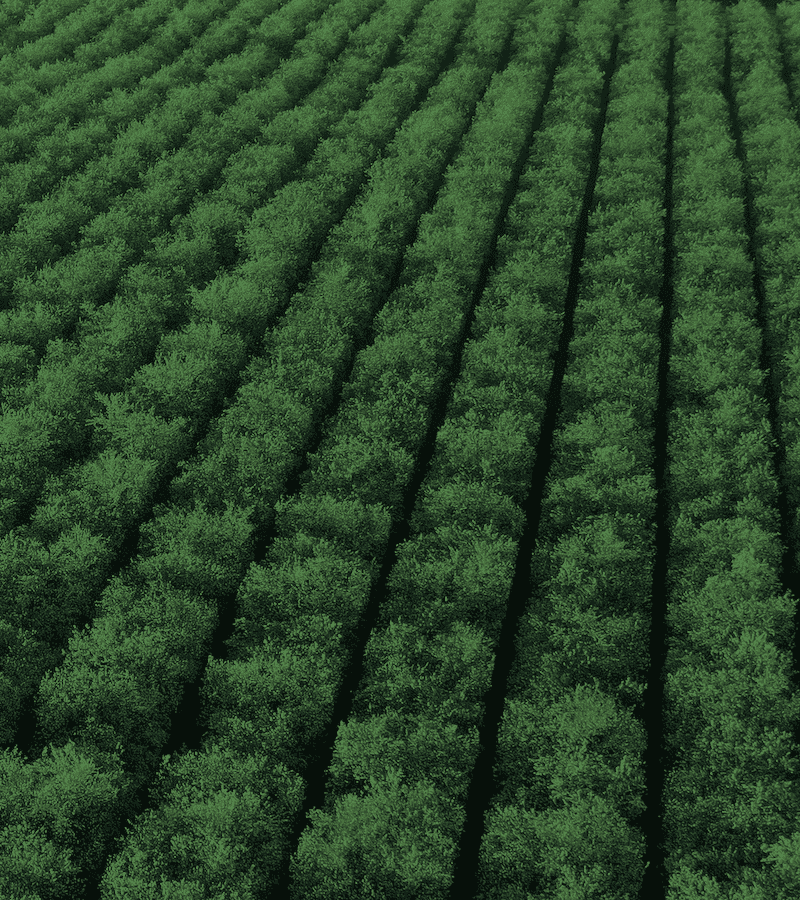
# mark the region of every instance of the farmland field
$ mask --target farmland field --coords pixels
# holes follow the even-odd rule
[[[3,0],[0,24],[0,900],[798,900],[800,893],[800,55],[799,0]]]

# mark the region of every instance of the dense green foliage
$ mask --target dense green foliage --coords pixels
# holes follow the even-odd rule
[[[800,889],[796,588],[800,562],[800,242],[800,4],[735,0],[9,0],[0,13],[0,895],[11,900],[302,900],[451,900],[635,900],[656,890],[646,877],[663,863],[665,900],[792,900]],[[658,835],[643,828],[657,754],[665,763]],[[664,661],[651,658],[656,628],[663,628]],[[202,737],[179,732],[188,713]]]

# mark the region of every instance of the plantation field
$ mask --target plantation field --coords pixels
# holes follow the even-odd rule
[[[0,900],[797,900],[800,896],[800,13],[798,0],[4,0],[0,15]]]

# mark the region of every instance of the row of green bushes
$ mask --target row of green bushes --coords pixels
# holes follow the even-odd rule
[[[726,39],[730,40],[732,94],[747,153],[747,177],[755,191],[759,254],[774,264],[779,251],[767,236],[787,233],[779,209],[788,210],[783,155],[797,140],[797,124],[778,121],[787,112],[773,19],[757,1],[744,0],[728,13],[709,0],[679,0],[678,51],[676,55],[675,208],[675,309],[671,378],[673,406],[669,421],[668,484],[671,532],[665,709],[667,747],[676,760],[666,774],[664,823],[670,900],[716,897],[727,900],[786,900],[797,895],[800,849],[797,751],[792,736],[800,709],[800,696],[791,685],[793,618],[797,601],[787,592],[781,596],[781,540],[777,504],[779,490],[761,359],[762,341],[783,357],[798,328],[787,294],[780,291],[782,273],[796,278],[796,265],[763,270],[767,288],[766,331],[761,333],[745,226],[743,170],[737,158],[722,73]],[[792,381],[780,384],[784,400],[791,395]],[[783,405],[778,427],[786,425]]]
[[[198,491],[190,510],[177,503],[156,511],[156,520],[143,525],[139,553],[132,567],[106,589],[93,627],[72,640],[63,666],[43,682],[39,710],[40,742],[50,744],[40,760],[30,765],[11,752],[2,758],[10,803],[15,805],[15,829],[6,838],[5,856],[21,855],[20,869],[9,883],[39,889],[42,897],[71,896],[84,872],[98,869],[110,848],[109,842],[121,829],[135,787],[150,780],[167,735],[168,717],[177,707],[184,685],[196,674],[216,622],[216,602],[239,584],[252,551],[250,514],[254,505],[227,501],[223,512],[209,511],[203,500],[208,497],[218,506],[213,483],[206,494]],[[337,193],[363,181],[366,171],[422,91],[433,83],[471,4],[442,0],[425,13],[401,56],[401,64],[386,73],[359,114],[347,115],[307,171],[306,191],[286,190],[286,202],[302,197],[316,239],[306,242],[309,254],[331,224]],[[338,314],[342,294],[329,298],[330,284],[339,277],[340,259],[328,254],[329,278],[321,277],[316,302],[304,307],[302,295],[287,319],[285,342],[287,354],[303,348],[313,361],[320,317],[325,317],[327,300]],[[268,760],[257,763],[257,781],[270,818],[277,803],[295,811],[299,796],[296,775],[262,777],[273,765]],[[294,266],[291,260],[276,267],[272,261],[273,282],[260,285],[263,295],[245,274],[225,282],[232,307],[245,296],[279,299]],[[464,88],[464,67],[444,79],[415,120],[429,119],[424,134],[436,142],[444,105]],[[258,480],[262,519],[269,517],[294,461],[267,453],[265,462],[274,466]],[[336,145],[354,150],[360,140],[360,166],[351,166],[350,186],[334,178],[326,161]],[[277,353],[277,372],[300,400],[315,393],[315,367],[286,371]],[[439,175],[445,153],[455,145],[469,120],[469,107],[450,129],[447,144],[436,153],[428,177],[428,192]],[[420,133],[411,127],[406,142],[406,178],[413,183]],[[261,237],[268,258],[290,241],[276,227],[271,246]],[[387,8],[386,24],[406,22],[400,1]],[[43,799],[60,786],[70,797],[70,803],[49,805]],[[232,421],[258,396],[257,384],[233,409]],[[49,877],[35,872],[48,856],[60,861]],[[396,211],[391,189],[387,198],[381,219],[392,220]],[[198,334],[221,326],[213,319],[192,323]],[[286,409],[277,409],[274,425],[287,430]],[[267,340],[267,352],[282,341],[279,328]],[[121,407],[120,426],[129,413],[123,398],[108,407]],[[486,79],[496,65],[498,52],[485,61]],[[214,291],[216,309],[224,310],[225,292]],[[375,244],[377,226],[367,219],[369,241]],[[356,239],[363,236],[364,219],[355,218]],[[422,210],[430,200],[424,191],[415,198]],[[293,453],[298,453],[297,434],[287,436]],[[316,396],[317,416],[328,397]],[[278,843],[285,840],[286,827],[277,828]],[[256,427],[266,424],[254,408]],[[266,384],[266,401],[276,399]],[[254,462],[248,454],[241,463],[248,467]],[[305,335],[306,347],[294,349]],[[275,866],[268,854],[263,864]],[[245,829],[257,827],[247,819]]]
[[[642,758],[646,739],[640,716],[647,664],[655,532],[654,418],[658,396],[657,365],[662,310],[658,300],[662,267],[667,104],[665,73],[668,45],[668,4],[658,0],[629,0],[613,73],[574,321],[539,529],[531,566],[532,592],[520,632],[499,737],[495,774],[499,787],[489,812],[480,852],[478,897],[482,900],[579,897],[638,898],[644,872],[644,837],[634,821],[644,808],[645,775]],[[575,150],[554,146],[545,159],[562,161],[561,179],[583,186],[576,173],[586,172],[589,162]],[[564,85],[581,85],[565,104],[564,120],[595,122],[579,105],[587,76],[566,71]],[[597,60],[584,65],[599,87],[602,79]],[[538,223],[535,219],[531,235],[520,229],[520,246],[529,246]],[[564,250],[557,266],[563,273],[570,262]]]

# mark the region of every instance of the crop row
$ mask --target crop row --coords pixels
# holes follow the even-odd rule
[[[249,550],[251,504],[247,508],[227,502],[225,513],[208,513],[199,494],[192,510],[174,504],[158,511],[155,521],[143,526],[141,550],[132,570],[110,584],[91,630],[72,639],[63,667],[42,682],[38,706],[41,743],[53,746],[53,764],[46,750],[40,763],[29,764],[7,753],[8,775],[27,799],[28,829],[42,823],[64,858],[75,852],[72,884],[65,876],[57,882],[68,892],[82,870],[95,870],[103,857],[138,784],[148,782],[183,687],[196,673],[216,620],[215,601],[239,583]],[[302,249],[319,242],[401,120],[436,77],[436,69],[461,27],[465,5],[444,2],[435,5],[405,49],[406,61],[387,73],[359,113],[347,114],[315,156],[306,177],[283,196],[298,205],[273,203],[270,220],[291,222],[292,234],[265,228],[251,246],[251,258],[239,274],[211,287],[207,306],[236,317],[235,306],[248,296],[279,304]],[[441,170],[442,154],[454,148],[480,92],[480,74],[486,82],[497,63],[502,35],[487,46],[483,35],[494,12],[490,6],[473,23],[455,58],[462,63],[444,76],[420,111],[413,116],[403,151],[419,166],[420,137],[424,134],[432,160],[431,182]],[[318,416],[328,397],[318,389],[312,344],[323,337],[317,327],[329,297],[335,313],[341,308],[342,294],[330,297],[330,284],[340,278],[338,260],[308,309],[289,310],[285,330],[277,329],[268,336],[267,349],[285,340],[285,352],[270,355],[270,368],[286,388],[276,394],[268,380],[255,378],[231,416],[246,414],[251,400],[261,400],[253,422],[258,428],[270,425],[265,404],[277,399],[273,421],[280,440],[286,441],[286,413],[292,413],[280,399],[291,391],[299,402],[310,399]],[[39,800],[51,783],[74,777],[76,769],[98,787],[83,786],[86,802],[75,809],[44,809]],[[269,455],[259,483],[263,517],[270,515],[292,465],[292,460]],[[281,781],[276,795],[291,806],[292,790]],[[219,331],[219,324],[193,323],[196,333]],[[87,818],[108,825],[86,832]],[[300,231],[295,230],[293,210],[302,211]],[[294,433],[288,434],[294,453],[302,446]],[[450,120],[442,134],[432,124]],[[141,409],[139,419],[144,426],[148,414]],[[393,209],[384,211],[383,220],[391,219]],[[341,327],[333,330],[341,344]],[[183,359],[188,371],[193,358]],[[42,853],[55,851],[51,842]]]
[[[800,326],[800,245],[791,237],[800,233],[800,130],[796,115],[797,101],[790,107],[777,50],[776,28],[751,5],[738,12],[734,20],[740,29],[748,28],[747,36],[738,42],[733,53],[732,77],[737,93],[746,159],[746,170],[752,187],[756,212],[755,235],[768,309],[765,335],[772,376],[773,391],[778,400],[778,441],[785,450],[780,482],[785,486],[790,520],[789,543],[794,549],[794,564],[800,568],[800,342],[797,337]],[[800,96],[800,5],[782,3],[776,11],[782,21],[781,35],[789,55],[793,98]],[[756,66],[760,58],[766,64],[762,67]]]

